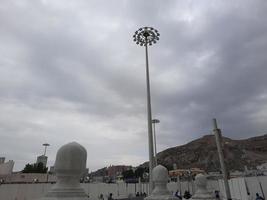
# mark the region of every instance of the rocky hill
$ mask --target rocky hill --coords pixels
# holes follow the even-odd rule
[[[102,168],[90,173],[91,176],[106,176],[107,174],[107,168],[105,167],[103,168]]]
[[[158,154],[158,163],[162,164],[171,169],[173,168],[173,164],[176,162],[177,168],[187,169],[196,167],[204,169],[207,171],[218,171],[220,168],[219,160],[215,141],[215,137],[212,135],[206,135],[206,136],[188,143],[184,145],[166,149]],[[249,168],[254,168],[258,165],[267,162],[267,133],[265,135],[242,140],[233,140],[229,138],[223,137],[223,146],[226,163],[228,169],[233,170],[244,170],[244,166],[247,166]],[[141,166],[146,166],[149,164],[146,162]]]
[[[173,164],[175,163],[179,169],[200,168],[206,171],[220,171],[220,166],[215,139],[214,135],[207,135],[181,146],[169,148],[157,154],[158,159],[158,163],[166,166],[169,170],[173,169]],[[229,170],[244,170],[244,166],[246,166],[250,169],[267,162],[267,134],[260,136],[242,140],[233,140],[229,138],[223,137],[223,146],[226,163]],[[103,176],[107,175],[107,168],[102,168],[92,173],[92,175],[97,176]],[[148,161],[140,165],[142,167],[148,167]]]

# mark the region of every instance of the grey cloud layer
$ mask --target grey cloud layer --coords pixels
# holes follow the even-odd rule
[[[63,144],[75,140],[82,143],[88,150],[88,167],[94,169],[111,164],[138,164],[148,159],[147,149],[144,50],[132,42],[132,35],[137,28],[148,25],[159,29],[161,36],[159,43],[151,47],[149,52],[150,56],[153,114],[162,121],[157,127],[159,149],[180,144],[210,132],[212,118],[217,117],[226,137],[242,138],[266,133],[267,72],[266,67],[267,34],[266,16],[267,4],[263,1],[237,1],[230,3],[219,1],[124,1],[120,2],[92,1],[72,1],[68,2],[43,0],[44,1],[10,1],[2,2],[0,8],[0,54],[0,137],[0,152],[9,159],[15,159],[17,169],[21,169],[26,162],[33,162],[36,155],[42,152],[41,144],[45,142],[51,143],[48,153],[52,165],[57,148]]]

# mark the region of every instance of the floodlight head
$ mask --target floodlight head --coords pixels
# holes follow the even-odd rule
[[[158,119],[152,119],[152,123],[160,123],[160,120]]]
[[[158,39],[159,41],[159,35],[160,35],[157,30],[152,27],[144,27],[140,28],[134,33],[133,38],[134,38],[133,40],[137,43],[135,44],[140,44],[140,46],[143,46],[152,45],[154,42],[155,44]]]

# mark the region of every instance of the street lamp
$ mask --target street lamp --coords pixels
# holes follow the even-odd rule
[[[149,73],[148,52],[148,45],[153,45],[151,44],[156,43],[159,38],[160,35],[157,30],[151,27],[141,27],[143,28],[139,28],[134,34],[133,37],[134,43],[135,41],[137,45],[143,46],[145,47],[146,63],[146,77],[147,97],[147,110],[148,130],[148,134],[149,154],[149,181],[150,191],[151,193],[153,188],[152,177],[152,170],[154,166],[154,161],[153,163],[154,158],[153,153],[154,149],[153,148],[153,144],[152,123],[151,105],[150,86]]]
[[[47,143],[44,143],[43,145],[45,148],[43,156],[44,155],[45,157],[47,147],[51,145]]]
[[[155,125],[156,123],[160,123],[160,120],[156,119],[153,119],[152,121],[154,132],[153,130],[154,144],[154,154],[155,164],[157,167],[157,155],[156,140],[156,130]]]

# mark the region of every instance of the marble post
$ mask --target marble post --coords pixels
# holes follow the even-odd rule
[[[196,187],[196,191],[192,198],[190,199],[197,200],[215,200],[215,198],[214,194],[208,191],[207,188],[207,180],[206,176],[202,174],[198,174],[197,176],[196,174],[195,181]]]
[[[57,182],[55,185],[41,200],[88,200],[87,195],[80,185],[80,175],[85,172],[86,166],[87,153],[85,148],[76,142],[72,142],[62,146],[58,151],[56,157],[55,166],[55,170],[57,178]]]
[[[155,186],[152,192],[149,196],[144,199],[147,200],[178,200],[178,198],[173,196],[169,190],[167,189],[168,175],[168,171],[164,166],[160,165],[158,165],[152,170],[152,174],[153,180]]]

